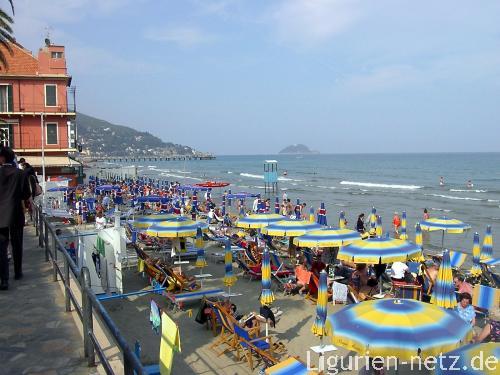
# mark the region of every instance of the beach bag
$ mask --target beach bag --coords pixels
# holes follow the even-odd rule
[[[43,191],[40,185],[38,184],[40,183],[36,183],[35,186],[35,190],[34,195],[35,197],[40,196],[43,192]]]
[[[39,196],[44,192],[36,179],[35,176],[31,175],[29,177],[29,184],[31,192],[32,197],[36,197]]]

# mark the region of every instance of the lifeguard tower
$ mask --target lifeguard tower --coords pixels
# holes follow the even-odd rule
[[[278,190],[278,162],[275,160],[265,160],[264,165],[264,181],[265,193],[276,193]]]

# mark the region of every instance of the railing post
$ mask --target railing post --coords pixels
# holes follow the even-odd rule
[[[45,221],[44,223],[44,238],[45,254],[45,259],[48,263],[49,259],[49,250],[50,252],[49,246],[48,231],[49,233],[48,226],[48,225]]]
[[[44,247],[43,240],[44,236],[43,231],[44,230],[43,225],[43,213],[40,211],[38,218],[39,220],[38,224],[39,228],[39,247]],[[39,208],[40,210],[40,207]],[[47,259],[46,260],[47,262]]]
[[[33,221],[35,228],[35,232],[36,236],[39,236],[39,222],[38,215],[39,215],[38,211],[38,207],[34,202],[33,204],[33,208],[34,214]]]
[[[135,373],[132,365],[127,357],[128,356],[123,355],[123,361],[124,371],[124,375],[134,375]]]
[[[66,257],[65,256],[63,257],[64,261],[64,276],[65,296],[65,304],[66,312],[71,312],[70,290],[70,280],[69,263]]]
[[[89,335],[89,332],[93,332],[93,325],[92,306],[91,301],[88,295],[91,291],[91,281],[89,271],[87,267],[82,267],[81,272],[81,278],[82,302],[83,327],[84,345],[84,351],[88,366],[95,366],[95,353],[92,341]]]

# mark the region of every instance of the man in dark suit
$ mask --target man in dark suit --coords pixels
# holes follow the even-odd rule
[[[15,166],[14,162],[15,156],[13,150],[7,147],[0,146],[0,253],[0,290],[8,290],[9,270],[7,251],[9,240],[11,241],[14,266],[15,279],[22,279],[22,264],[24,217],[24,212],[23,201],[29,198],[31,193],[29,183],[26,174]]]

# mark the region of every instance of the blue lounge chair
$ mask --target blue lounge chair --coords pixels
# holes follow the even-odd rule
[[[240,351],[243,351],[245,356],[247,359],[251,371],[253,371],[253,354],[257,354],[259,352],[263,352],[271,350],[271,342],[269,336],[256,338],[257,339],[251,339],[248,332],[243,328],[239,327],[237,324],[233,324],[234,332],[236,336],[238,341],[237,350],[238,361],[241,361]]]

